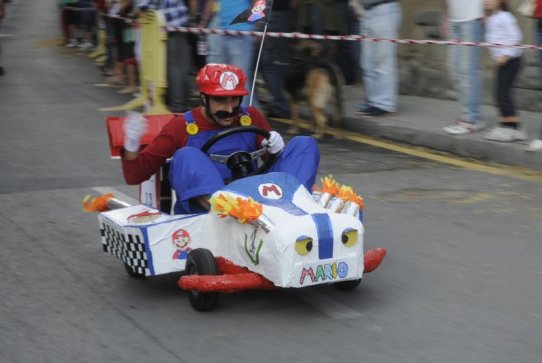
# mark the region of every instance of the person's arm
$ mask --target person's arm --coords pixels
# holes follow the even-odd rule
[[[198,23],[200,16],[198,6],[199,0],[188,0],[184,3],[186,3],[188,11],[189,19],[189,25],[190,27],[194,27],[198,25]]]
[[[350,10],[357,19],[361,19],[363,14],[364,9],[363,8],[359,0],[348,0],[348,5]]]
[[[207,0],[204,7],[201,18],[198,25],[200,27],[206,28],[214,15],[215,0]]]
[[[268,122],[260,110],[254,107],[251,107],[248,109],[250,117],[253,119],[253,125],[262,128],[270,133],[270,136],[268,140],[264,139],[261,135],[258,135],[257,138],[258,147],[264,147],[268,149],[269,153],[273,154],[277,154],[281,152],[285,145],[284,141],[281,135],[277,131],[272,130]]]
[[[254,107],[249,107],[248,106],[247,111],[252,119],[252,125],[259,127],[269,132],[271,131],[271,128],[266,118],[263,114],[258,108]],[[259,135],[257,137],[258,147],[262,146],[261,142],[264,140],[263,136]]]
[[[168,158],[172,157],[176,150],[184,145],[185,141],[181,138],[183,134],[182,127],[178,126],[181,124],[176,118],[166,124],[163,128],[150,144],[140,151],[139,142],[130,141],[129,131],[125,131],[126,135],[124,148],[121,157],[122,167],[125,180],[127,184],[134,185],[138,184],[148,179],[159,170]],[[141,138],[142,134],[140,130],[138,140]]]
[[[502,28],[502,32],[507,35],[508,38],[501,43],[508,45],[512,45],[519,44],[522,39],[522,34],[517,24],[517,20],[510,13],[506,13],[506,15],[502,17],[503,23]],[[516,56],[516,50],[513,48],[500,48],[499,51],[500,55],[494,61],[499,65],[503,65],[510,59]]]
[[[132,185],[136,185],[148,179],[157,172],[165,163],[168,158],[172,157],[176,149],[173,135],[169,134],[165,134],[161,132],[153,141],[140,152],[128,152],[125,149],[121,159],[124,178],[127,184]]]

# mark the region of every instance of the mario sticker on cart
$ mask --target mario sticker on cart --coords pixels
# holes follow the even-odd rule
[[[175,252],[173,254],[172,259],[177,260],[186,260],[191,250],[192,250],[190,246],[191,240],[190,234],[186,230],[182,229],[177,229],[172,235],[172,242],[175,248]]]

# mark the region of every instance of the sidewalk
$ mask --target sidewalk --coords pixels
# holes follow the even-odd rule
[[[447,152],[460,156],[494,163],[529,168],[542,173],[542,152],[527,152],[522,149],[532,139],[538,137],[542,121],[542,115],[534,112],[520,111],[520,117],[525,126],[529,138],[527,141],[506,143],[485,140],[482,136],[497,123],[497,108],[485,104],[481,109],[487,126],[486,130],[472,134],[459,136],[452,136],[445,133],[442,128],[459,116],[459,103],[455,101],[400,95],[399,98],[398,113],[390,117],[376,120],[366,120],[359,117],[354,112],[355,108],[362,100],[362,90],[360,86],[347,86],[343,88],[344,126],[347,130],[358,132],[364,135],[388,139]]]

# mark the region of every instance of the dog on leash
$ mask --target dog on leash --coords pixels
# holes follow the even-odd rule
[[[292,125],[287,132],[296,135],[299,131],[301,105],[306,102],[315,125],[313,137],[320,140],[328,131],[328,110],[332,111],[331,125],[337,128],[341,128],[342,118],[342,106],[341,87],[344,83],[341,71],[322,55],[324,46],[320,43],[310,40],[303,40],[293,47],[294,53],[291,67],[292,71],[285,76],[284,87],[290,97]]]

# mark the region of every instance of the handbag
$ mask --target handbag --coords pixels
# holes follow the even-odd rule
[[[523,0],[520,4],[517,9],[518,13],[524,16],[528,17],[532,17],[534,15],[535,5],[535,1],[537,0]]]

